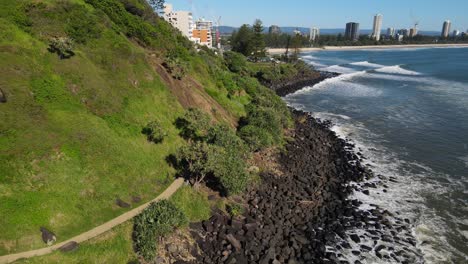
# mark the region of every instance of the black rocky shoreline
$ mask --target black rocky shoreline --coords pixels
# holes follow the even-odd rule
[[[277,158],[283,174],[279,175],[269,172],[261,173],[262,184],[251,189],[242,198],[246,208],[245,212],[242,216],[232,217],[220,211],[214,213],[209,220],[191,225],[191,233],[200,248],[191,253],[196,257],[196,263],[258,263],[262,264],[299,263],[367,263],[365,255],[371,253],[379,263],[420,263],[420,253],[410,248],[417,243],[411,233],[411,221],[397,216],[374,205],[365,210],[359,208],[363,202],[349,197],[353,192],[358,191],[368,196],[369,189],[377,188],[376,184],[367,182],[377,176],[382,185],[386,180],[395,181],[375,174],[364,164],[365,159],[359,152],[355,154],[355,146],[349,141],[341,139],[330,128],[331,122],[316,119],[306,112],[291,110],[295,123],[295,129],[284,150]],[[289,88],[292,93],[300,88]],[[364,228],[364,233],[356,231]]]
[[[289,94],[291,94],[308,86],[312,86],[317,84],[329,78],[332,78],[340,75],[339,73],[319,71],[320,76],[317,78],[304,77],[300,78],[296,78],[283,83],[276,84],[269,87],[275,91],[277,95],[283,97]]]

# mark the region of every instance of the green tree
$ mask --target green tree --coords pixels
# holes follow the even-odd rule
[[[180,118],[176,121],[177,127],[181,130],[181,134],[185,139],[198,141],[203,140],[208,136],[208,132],[211,125],[211,118],[207,114],[200,110],[194,108],[190,108],[185,112],[184,116]]]
[[[147,135],[148,140],[154,143],[161,143],[167,135],[166,131],[164,130],[162,125],[157,121],[152,121],[145,126],[142,131],[143,134]]]
[[[257,61],[261,58],[265,57],[266,55],[266,47],[264,33],[263,35],[264,28],[261,20],[257,19],[254,23],[253,27],[252,48],[252,56],[255,61]]]
[[[148,2],[155,11],[156,9],[156,11],[164,9],[165,1],[166,0],[148,0]]]
[[[183,169],[186,175],[190,182],[193,186],[198,187],[208,174],[213,172],[214,166],[214,162],[217,160],[216,155],[218,155],[220,151],[218,148],[211,146],[204,142],[193,142],[181,148],[180,148],[176,156],[177,160],[179,164]]]
[[[234,32],[231,38],[231,42],[232,50],[236,52],[238,52],[244,55],[245,56],[251,56],[253,51],[252,42],[253,34],[252,30],[249,25],[245,24],[241,26],[237,32]]]

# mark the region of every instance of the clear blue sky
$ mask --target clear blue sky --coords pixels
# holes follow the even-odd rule
[[[452,21],[452,29],[458,29],[465,32],[468,28],[468,0],[291,0],[287,1],[277,0],[166,0],[167,4],[171,2],[176,10],[193,10],[195,18],[202,17],[212,20],[222,17],[221,25],[232,26],[239,26],[246,23],[251,24],[257,18],[261,19],[267,27],[272,24],[283,26],[301,26],[305,27],[316,26],[322,28],[343,28],[346,22],[353,21],[361,23],[361,29],[372,29],[373,14],[380,13],[384,14],[383,28],[391,27],[400,28],[409,28],[416,21],[420,21],[420,30],[431,30],[440,31],[444,20],[448,19]]]

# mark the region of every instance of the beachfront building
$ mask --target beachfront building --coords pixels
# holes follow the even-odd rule
[[[395,28],[388,28],[387,31],[387,37],[392,38],[394,38],[396,34],[396,32]]]
[[[271,25],[269,28],[269,34],[281,34],[281,28],[279,26],[275,25]]]
[[[210,48],[214,47],[213,46],[213,22],[202,19],[200,19],[195,22],[195,29],[193,30],[193,34],[192,38],[195,43],[206,46]]]
[[[315,27],[312,27],[310,30],[310,41],[315,41],[320,36],[320,32],[319,28]]]
[[[398,32],[398,34],[405,37],[409,37],[409,30],[407,29],[400,29]]]
[[[456,37],[460,36],[460,31],[458,30],[454,30],[452,35],[454,36],[452,37]]]
[[[444,21],[443,25],[442,32],[441,36],[445,38],[447,38],[449,35],[451,26],[451,22],[449,20],[445,20],[447,21]]]
[[[409,37],[413,38],[414,37],[418,34],[418,29],[415,27],[414,27],[410,29],[409,33]]]
[[[201,19],[195,22],[193,21],[193,17],[191,12],[187,11],[177,11],[173,10],[173,6],[170,4],[165,4],[163,12],[163,18],[173,26],[181,31],[181,33],[185,36],[190,40],[197,44],[206,46],[212,49],[213,45],[213,22]]]
[[[350,40],[357,41],[359,38],[359,23],[354,22],[350,22],[346,24],[346,26],[345,37]]]
[[[170,4],[166,4],[164,7],[163,14],[163,18],[173,26],[181,31],[182,34],[188,38],[191,39],[194,27],[192,13],[188,11],[175,11],[173,10],[173,6]]]
[[[378,41],[380,40],[383,15],[379,14],[378,14],[374,16],[373,31],[372,35],[370,36],[374,39]]]

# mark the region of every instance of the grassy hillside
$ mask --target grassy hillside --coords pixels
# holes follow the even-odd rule
[[[92,0],[47,1],[3,0],[0,13],[0,89],[6,94],[7,103],[0,103],[0,225],[0,255],[44,246],[40,236],[39,227],[44,226],[55,232],[60,241],[87,230],[120,214],[126,210],[115,205],[116,197],[130,203],[133,196],[140,196],[144,202],[158,195],[173,179],[175,172],[166,162],[166,157],[184,143],[173,123],[183,112],[182,100],[170,90],[180,86],[187,90],[186,96],[199,95],[198,104],[222,105],[223,109],[210,106],[213,112],[227,111],[229,116],[213,115],[223,122],[235,120],[245,113],[244,106],[249,100],[246,95],[228,97],[228,90],[212,76],[203,56],[199,55],[173,28],[153,15],[144,1]],[[194,73],[193,82],[176,81],[172,88],[154,68],[172,51],[188,62],[188,72]],[[74,39],[73,56],[64,60],[48,50],[52,37],[70,36]],[[150,144],[140,130],[152,120],[158,120],[169,135],[161,144]],[[128,13],[123,2],[136,8],[138,14]],[[197,90],[188,84],[199,82],[205,86]],[[205,93],[204,89],[210,92],[215,100]]]
[[[234,129],[238,128],[238,133],[223,133],[238,141],[246,142],[252,152],[283,143],[283,130],[291,125],[289,111],[281,100],[257,81],[258,76],[267,76],[248,63],[243,56],[230,52],[223,56],[203,47],[195,47],[176,30],[157,16],[144,0],[3,0],[0,12],[0,90],[7,100],[0,100],[0,216],[0,255],[43,247],[39,229],[43,226],[54,232],[60,242],[88,230],[111,219],[127,210],[116,205],[116,199],[121,199],[134,207],[157,196],[174,178],[176,172],[166,160],[186,143],[174,123],[188,108],[198,108],[207,114],[213,123],[223,123]],[[129,252],[129,230],[128,226],[118,230],[116,236],[99,245],[86,244],[78,255],[62,256],[58,253],[50,256],[60,262],[77,262],[95,259],[95,255],[111,247],[101,258],[105,262],[112,258],[125,260],[134,258]],[[173,199],[192,221],[208,218],[209,212],[206,197],[189,189],[184,189]],[[141,130],[152,121],[159,123],[167,137],[159,144],[149,142]],[[234,178],[231,169],[219,173],[225,181]],[[244,157],[239,155],[240,170],[244,170]],[[276,66],[270,66],[272,74],[285,74],[276,70]]]

